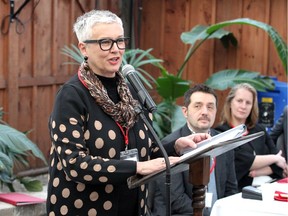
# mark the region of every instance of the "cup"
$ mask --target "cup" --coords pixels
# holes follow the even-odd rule
[[[262,200],[266,202],[267,201],[269,202],[274,201],[275,190],[272,184],[268,183],[265,183],[261,185],[262,199]]]

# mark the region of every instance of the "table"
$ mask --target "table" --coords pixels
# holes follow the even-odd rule
[[[228,197],[217,200],[214,204],[210,216],[232,216],[230,215],[237,216],[271,216],[275,215],[280,216],[287,216],[288,214],[288,202],[277,201],[265,202],[260,200],[246,199],[242,198],[242,193],[239,193]]]

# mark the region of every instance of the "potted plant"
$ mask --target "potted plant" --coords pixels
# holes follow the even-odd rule
[[[4,108],[0,107],[0,180],[1,186],[6,185],[12,193],[15,191],[13,184],[16,181],[24,185],[25,189],[29,191],[42,191],[42,183],[38,180],[26,177],[17,177],[14,172],[14,168],[25,168],[29,167],[29,157],[36,157],[42,160],[47,165],[46,159],[40,150],[26,135],[30,131],[24,133],[17,130],[7,124],[3,119],[3,109]]]

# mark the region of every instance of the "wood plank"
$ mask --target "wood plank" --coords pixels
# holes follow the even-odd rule
[[[67,80],[71,78],[71,75],[59,75],[57,76],[50,76],[34,77],[36,78],[30,77],[25,77],[19,78],[18,83],[19,83],[19,87],[39,86],[46,86],[57,85],[65,83]]]
[[[271,16],[270,17],[269,24],[280,34],[283,39],[287,43],[288,39],[287,38],[288,26],[287,19],[288,21],[287,13],[287,9],[288,5],[287,0],[277,0],[277,4],[275,4],[275,0],[271,0],[270,7],[271,13],[270,11]],[[269,54],[268,59],[267,74],[271,76],[276,76],[278,80],[283,82],[287,82],[287,75],[285,75],[285,69],[282,64],[279,58],[271,39],[269,39],[269,47],[268,52]]]
[[[204,82],[207,78],[207,73],[209,73],[210,65],[209,57],[213,46],[213,41],[207,39],[193,55],[190,59],[187,67],[188,75],[186,78],[196,83],[200,83]],[[199,24],[204,25],[208,25],[212,24],[212,14],[213,10],[211,0],[205,0],[201,1],[191,1],[190,6],[189,4],[190,10],[190,28],[186,30],[190,31],[194,27]]]
[[[51,25],[53,20],[51,14],[52,16],[52,9],[53,1],[40,1],[39,6],[37,7],[45,8],[45,10],[35,10],[35,17],[33,25],[34,25],[33,32],[33,58],[35,61],[33,65],[33,75],[34,77],[46,75],[47,73],[49,74],[51,70],[51,63],[52,49],[51,45],[53,44],[52,31]],[[59,19],[58,22],[62,22]]]
[[[245,25],[245,28],[243,25],[243,29],[241,37],[242,39],[240,49],[237,50],[237,54],[240,59],[240,67],[244,69],[266,73],[266,69],[264,65],[263,66],[263,61],[265,57],[264,53],[267,45],[267,33],[257,27]],[[256,0],[254,1],[244,1],[243,8],[243,17],[249,17],[250,19],[254,19],[263,22],[265,22],[266,13],[268,13],[268,8],[265,8],[266,2],[268,0]]]
[[[163,60],[163,47],[165,46],[164,39],[165,35],[163,30],[164,28],[164,1],[146,0],[142,1],[141,14],[141,32],[138,39],[140,42],[140,49],[146,50],[152,48],[153,50],[149,53],[158,58]],[[160,71],[153,66],[149,65],[145,65],[145,71],[149,71],[150,75],[156,77],[160,77]],[[156,18],[155,16],[156,13]]]
[[[9,57],[7,60],[8,64],[7,75],[8,73],[7,82],[7,87],[8,103],[7,112],[10,113],[8,117],[8,121],[10,125],[17,128],[18,116],[19,89],[18,82],[17,83],[18,75],[18,65],[17,63],[22,59],[20,59],[17,51],[19,50],[19,36],[12,31],[9,31],[8,38],[9,36],[9,48],[8,53]]]
[[[164,22],[163,53],[165,53],[165,61],[164,65],[166,65],[169,72],[173,74],[177,73],[184,60],[186,53],[187,46],[181,41],[180,37],[181,33],[186,30],[186,17],[189,17],[187,13],[186,6],[187,1],[183,0],[173,1],[165,1],[165,13]],[[177,19],[174,18],[177,17]]]
[[[238,64],[237,59],[238,59],[237,54],[238,47],[235,47],[231,45],[227,49],[223,47],[222,43],[218,40],[214,40],[215,47],[214,52],[213,59],[214,57],[214,68],[213,73],[214,73],[221,70],[238,68]],[[242,1],[221,0],[219,3],[219,0],[218,0],[216,5],[216,23],[236,19],[240,17],[241,17],[242,13]],[[233,25],[231,26],[223,28],[228,31],[231,31],[237,39],[240,44],[241,44],[241,33],[242,25]]]

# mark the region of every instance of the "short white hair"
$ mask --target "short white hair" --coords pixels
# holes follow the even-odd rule
[[[79,42],[82,42],[86,40],[91,38],[94,25],[101,23],[105,23],[108,24],[113,23],[117,23],[121,25],[123,28],[123,23],[121,19],[115,14],[110,11],[106,10],[93,10],[89,12],[88,12],[77,18],[76,22],[74,23],[73,30],[75,33]]]

